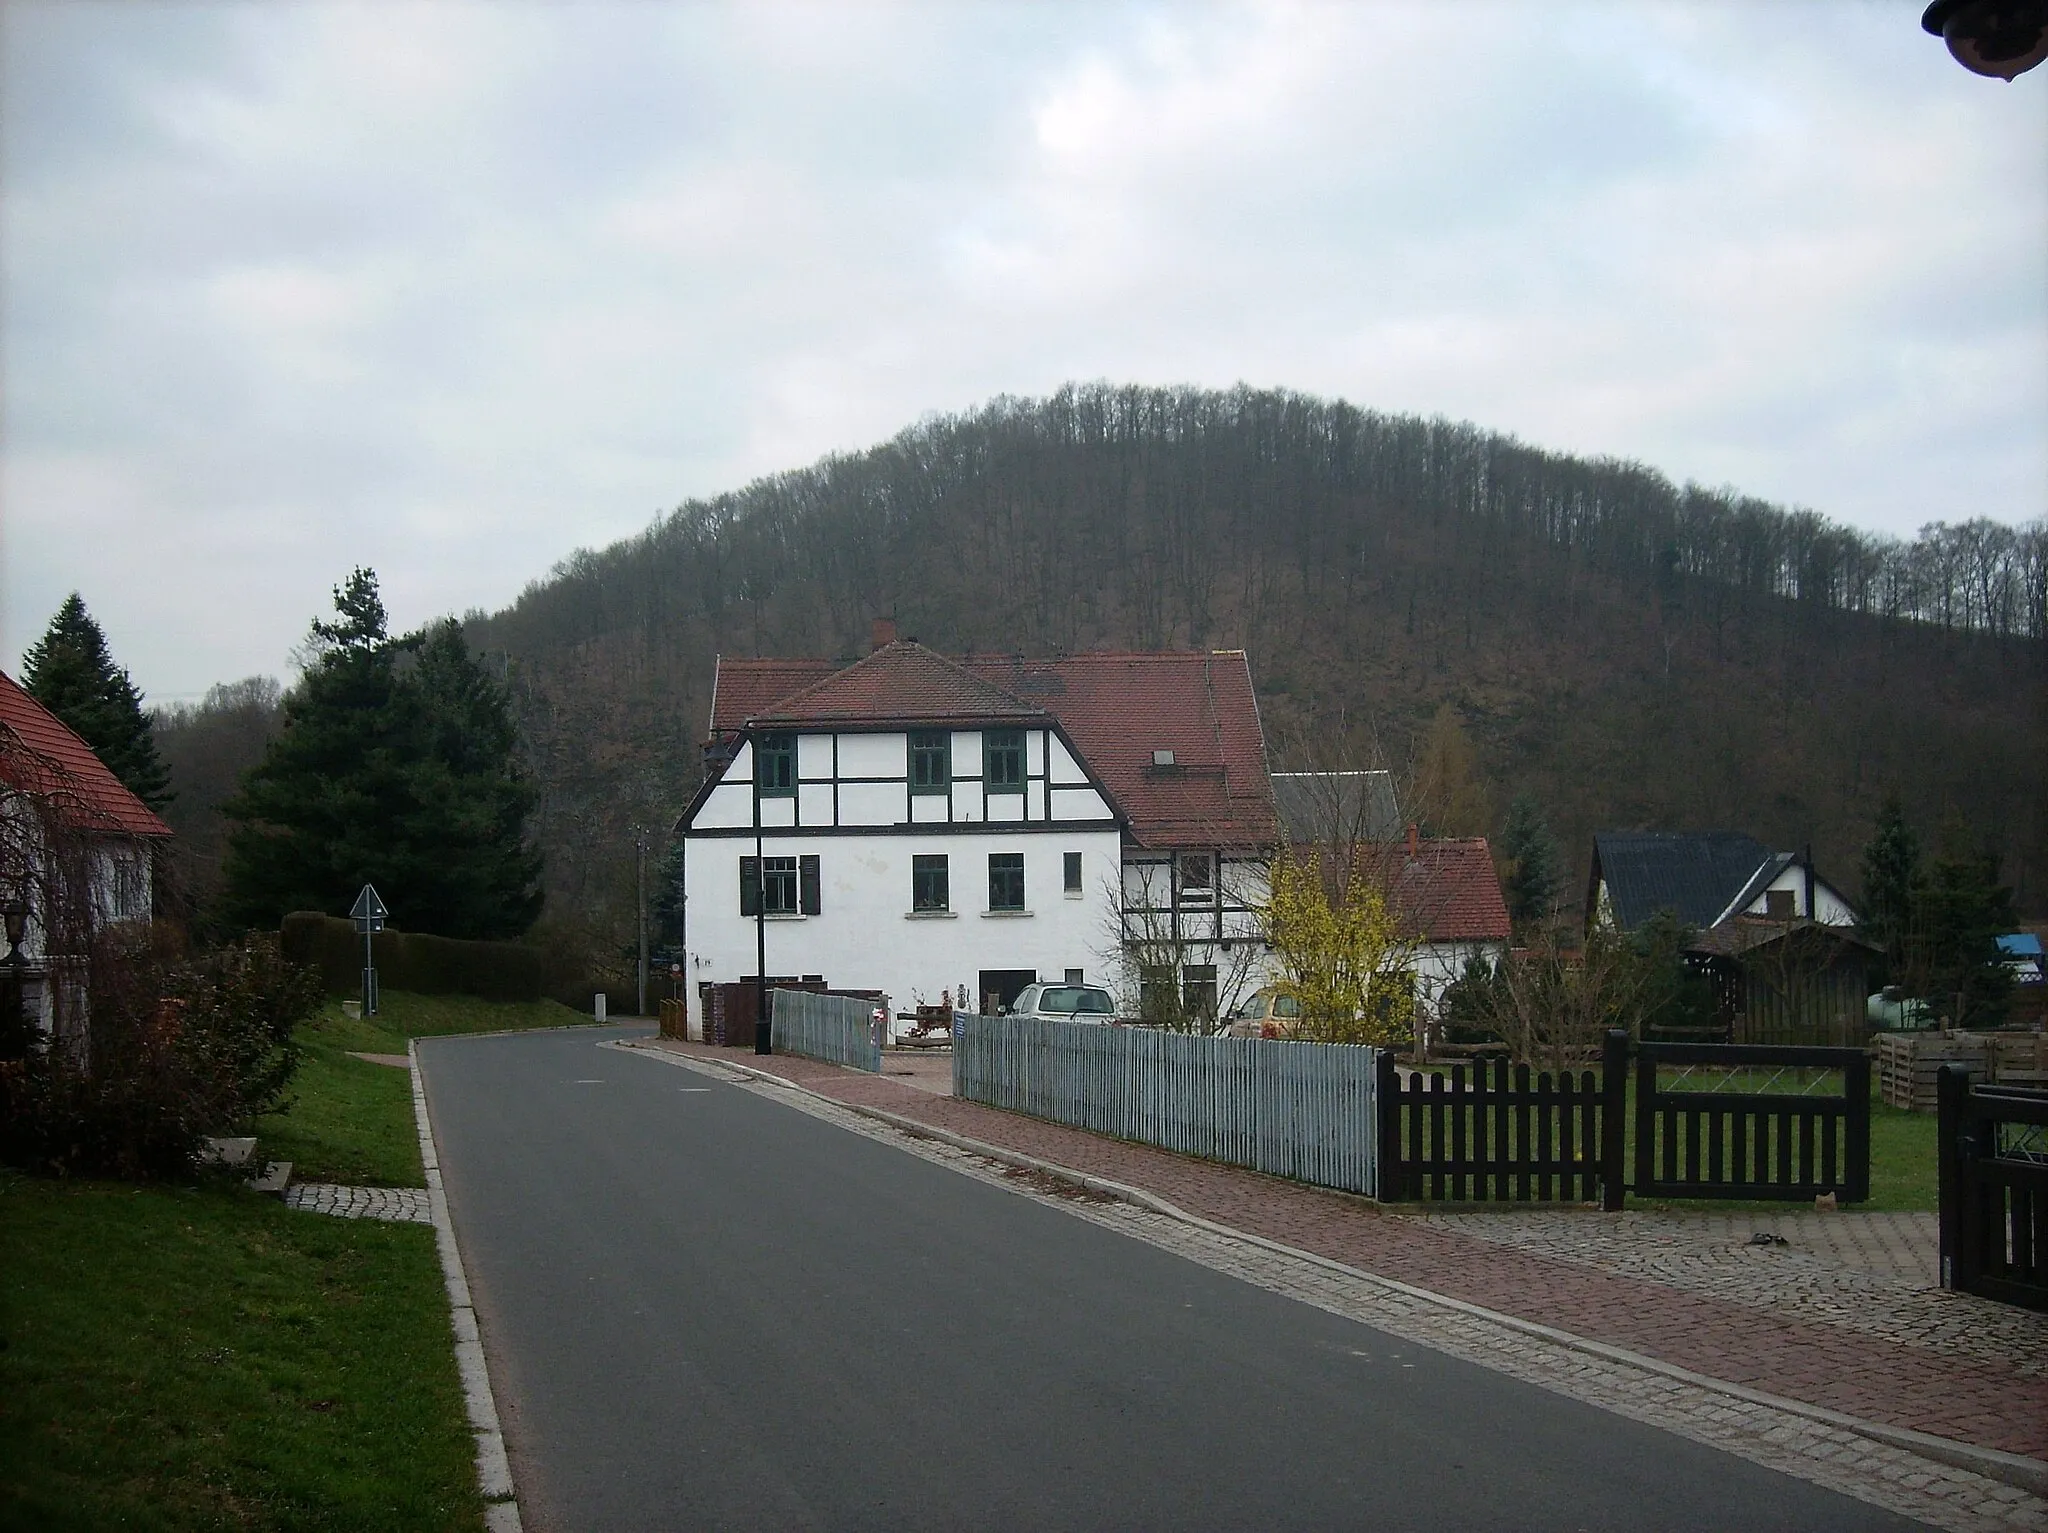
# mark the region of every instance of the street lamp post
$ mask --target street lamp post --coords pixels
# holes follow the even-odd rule
[[[1922,15],[1923,30],[1944,40],[1954,60],[1973,73],[2009,81],[2048,59],[2048,0],[1933,0]]]
[[[27,962],[23,951],[28,913],[25,903],[16,898],[0,908],[0,920],[4,920],[4,930],[9,950],[5,963],[8,981],[4,1015],[4,1027],[0,1027],[0,1058],[20,1058],[28,1055],[31,1032],[26,1012],[24,970]]]

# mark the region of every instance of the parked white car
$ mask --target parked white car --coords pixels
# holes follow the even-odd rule
[[[1026,987],[1009,1009],[1008,1015],[1039,1020],[1104,1025],[1115,1021],[1115,1002],[1109,990],[1095,986],[1039,983]]]

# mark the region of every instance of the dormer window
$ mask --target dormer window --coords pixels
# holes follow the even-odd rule
[[[1203,852],[1181,853],[1177,860],[1181,902],[1188,904],[1206,904],[1214,901],[1214,862],[1211,854]]]
[[[795,756],[796,751],[795,736],[786,734],[773,734],[760,737],[756,747],[756,783],[761,796],[794,796],[796,791]]]

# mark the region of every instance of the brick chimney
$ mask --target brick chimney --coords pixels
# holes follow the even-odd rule
[[[871,650],[877,650],[897,641],[897,630],[895,620],[890,617],[877,617],[872,620],[871,637]]]
[[[1407,858],[1412,861],[1419,857],[1419,829],[1416,823],[1411,822],[1407,828]]]

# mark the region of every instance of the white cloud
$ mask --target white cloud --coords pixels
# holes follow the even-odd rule
[[[82,588],[145,688],[181,694],[250,670],[274,670],[347,567],[376,564],[399,622],[506,600],[573,547],[633,533],[664,506],[883,437],[924,414],[1082,378],[1290,385],[1383,409],[1459,415],[1558,449],[1620,455],[1901,533],[1936,515],[2037,516],[2048,504],[2048,75],[2003,87],[1966,76],[1905,12],[1846,1],[1809,5],[891,5],[94,7],[18,2],[5,8],[4,415],[0,649],[18,655],[69,588]]]

